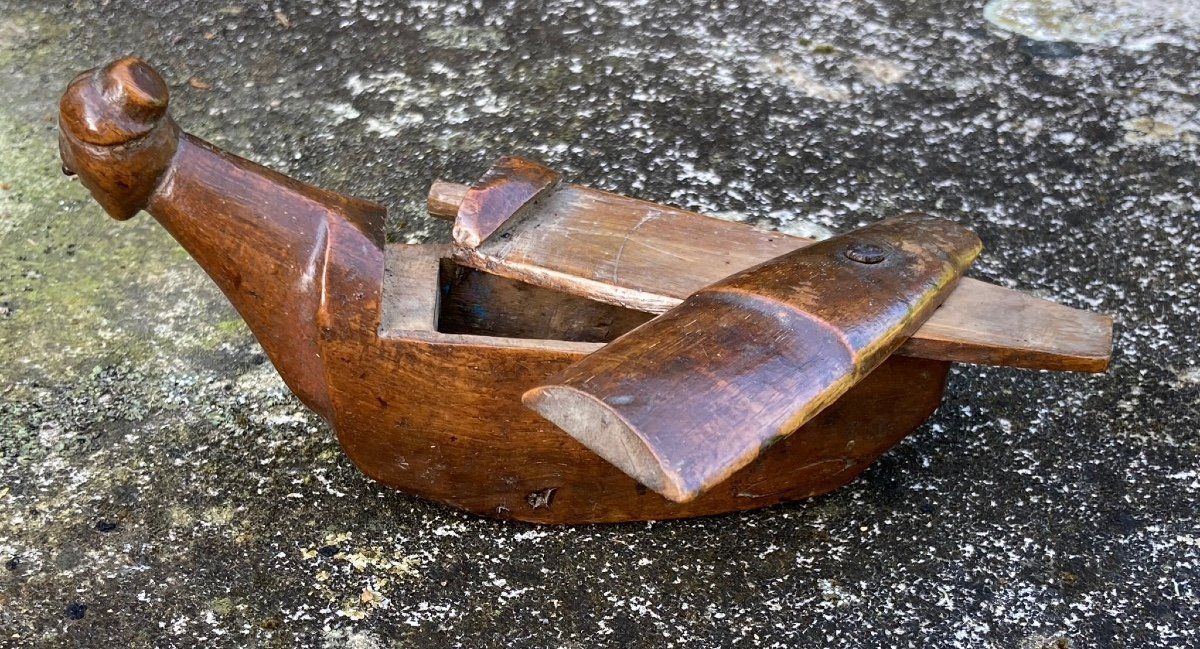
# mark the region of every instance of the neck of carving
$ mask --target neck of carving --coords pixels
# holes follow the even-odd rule
[[[320,345],[320,323],[328,321],[326,285],[329,274],[339,275],[336,240],[354,242],[357,249],[382,249],[384,208],[312,187],[215,148],[193,136],[182,135],[174,159],[146,208],[205,270],[233,304],[291,390],[309,407],[328,419],[332,412]]]

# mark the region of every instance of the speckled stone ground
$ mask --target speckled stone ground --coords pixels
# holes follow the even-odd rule
[[[223,2],[127,1],[52,3],[0,0],[0,645],[15,647],[687,647],[748,646],[1179,647],[1200,645],[1200,358],[1200,270],[1200,51],[1195,2],[1097,2],[1107,15],[1061,0],[957,3],[888,0],[750,3],[556,2]],[[73,73],[129,52],[149,58],[172,82],[174,114],[190,131],[310,182],[387,203],[395,241],[446,240],[448,228],[422,215],[422,197],[431,178],[472,179],[502,152],[539,157],[581,182],[771,226],[841,230],[905,209],[927,210],[970,224],[989,247],[972,274],[1069,304],[1112,313],[1117,321],[1116,357],[1108,375],[1083,376],[960,366],[934,419],[849,487],[810,502],[706,520],[613,527],[541,528],[479,520],[382,489],[353,469],[324,425],[291,398],[235,314],[197,268],[149,218],[108,221],[80,187],[57,174],[54,101]]]

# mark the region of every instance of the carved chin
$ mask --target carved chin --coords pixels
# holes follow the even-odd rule
[[[74,149],[64,137],[60,137],[59,147],[63,170],[64,174],[78,178],[81,183],[113,219],[121,221],[127,220],[136,214],[137,210],[131,211],[111,199],[112,193],[105,190],[103,186],[90,177],[85,168],[78,165],[74,154]]]
[[[124,204],[106,197],[106,195],[103,191],[89,188],[90,193],[101,205],[109,216],[115,220],[122,221],[128,220],[137,214],[141,210],[136,208],[131,208]]]
[[[113,188],[104,186],[87,177],[83,172],[79,176],[81,182],[88,190],[91,195],[103,208],[108,215],[114,219],[120,221],[128,220],[139,212],[140,208],[130,206],[129,202],[120,199],[118,195],[114,195]]]

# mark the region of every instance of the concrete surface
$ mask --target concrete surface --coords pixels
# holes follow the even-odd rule
[[[72,2],[0,1],[0,563],[0,645],[14,647],[927,647],[1179,647],[1200,645],[1200,361],[1197,357],[1200,189],[1200,14],[1194,2],[1025,0],[965,3],[885,0],[806,2],[418,2]],[[129,52],[150,59],[172,83],[174,115],[189,131],[302,179],[390,205],[394,241],[447,240],[448,228],[422,215],[423,195],[433,177],[472,180],[503,152],[538,157],[580,182],[782,228],[843,230],[907,208],[931,211],[974,226],[988,246],[973,275],[1117,318],[1116,357],[1110,373],[1096,377],[959,366],[935,418],[852,485],[824,498],[749,514],[664,524],[548,529],[474,519],[376,486],[353,469],[324,425],[290,396],[220,293],[151,220],[108,221],[79,185],[58,175],[54,118],[56,96],[74,73]]]

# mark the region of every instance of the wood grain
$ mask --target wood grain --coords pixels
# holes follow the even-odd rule
[[[535,212],[507,231],[506,238],[492,240],[477,248],[462,248],[455,253],[461,263],[492,273],[649,313],[661,314],[679,304],[686,296],[726,276],[809,244],[813,241],[580,186],[564,184],[541,200]],[[1100,372],[1108,366],[1112,344],[1112,321],[1108,316],[1066,307],[1016,291],[965,277],[942,307],[896,352],[902,355],[950,361],[1057,370]],[[461,193],[461,186],[439,181],[430,193],[429,208],[435,216],[454,218],[454,202]]]
[[[558,173],[535,162],[512,156],[507,156],[499,159],[483,177],[466,191],[457,211],[457,216],[452,233],[454,240],[463,247],[477,248],[503,226],[515,226],[521,213],[529,209],[536,200],[554,189],[560,178]]]
[[[762,450],[795,431],[877,367],[936,309],[982,248],[974,233],[949,221],[912,215],[890,219],[778,257],[697,291],[677,307],[607,345],[523,396],[525,403],[636,480],[673,501],[687,503],[752,461]]]
[[[831,406],[755,460],[690,503],[675,503],[648,489],[520,403],[521,394],[603,346],[599,343],[495,337],[433,330],[390,330],[368,345],[352,337],[361,326],[347,321],[322,351],[333,377],[348,377],[336,383],[334,397],[338,435],[348,455],[366,474],[387,485],[487,516],[543,523],[613,522],[691,517],[755,508],[824,493],[855,479],[871,462],[920,424],[938,405],[950,363],[892,356]],[[388,266],[424,268],[423,274],[395,278],[383,292],[436,293],[445,276],[426,261],[449,254],[443,246],[388,246]],[[485,301],[487,311],[505,305]],[[472,293],[486,301],[486,292]]]

